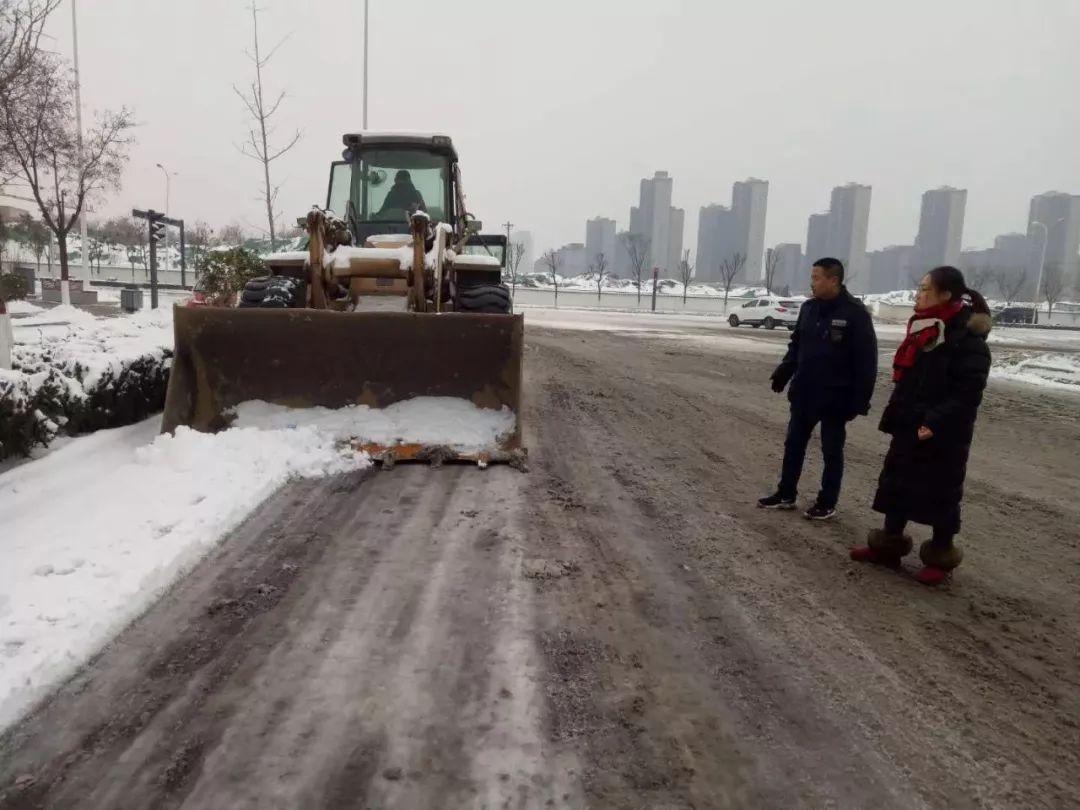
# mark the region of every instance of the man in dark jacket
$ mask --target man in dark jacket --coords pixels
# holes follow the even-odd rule
[[[824,468],[821,485],[815,504],[804,513],[808,519],[825,520],[834,517],[842,483],[847,423],[859,415],[868,414],[877,372],[877,344],[871,316],[863,305],[849,293],[844,285],[844,266],[835,258],[821,258],[813,264],[811,279],[812,299],[803,304],[786,354],[771,378],[773,391],[780,393],[790,381],[788,396],[792,409],[785,443],[781,478],[777,492],[758,501],[761,508],[794,509],[806,449],[814,428],[820,423]]]

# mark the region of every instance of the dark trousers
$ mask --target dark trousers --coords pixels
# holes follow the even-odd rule
[[[898,513],[889,513],[885,515],[884,529],[888,534],[898,535],[902,534],[907,526],[908,520],[904,514]],[[951,529],[940,526],[934,526],[931,541],[933,545],[943,548],[950,548],[953,544],[955,534]]]
[[[806,449],[814,429],[820,423],[821,442],[824,466],[820,490],[817,501],[822,507],[835,508],[839,497],[844,469],[844,447],[846,439],[846,420],[842,417],[816,409],[793,404],[785,441],[781,480],[778,489],[781,497],[794,499],[797,495],[798,484],[804,463]]]

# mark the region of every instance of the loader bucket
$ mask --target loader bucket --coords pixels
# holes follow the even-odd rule
[[[226,427],[230,408],[253,399],[287,406],[340,408],[355,403],[379,408],[418,396],[465,398],[482,408],[510,408],[515,414],[515,431],[496,448],[475,458],[478,462],[499,461],[520,450],[520,408],[523,324],[521,315],[390,312],[338,312],[310,309],[174,308],[175,349],[161,431],[170,432],[182,424],[204,432]],[[402,461],[423,454],[423,448],[403,448]],[[363,447],[376,455],[394,448]]]

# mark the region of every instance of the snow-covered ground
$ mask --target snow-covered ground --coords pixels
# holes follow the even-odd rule
[[[992,376],[1001,379],[1075,392],[1080,392],[1080,354],[1050,353],[1024,353],[1005,358],[995,363],[992,372]]]
[[[347,441],[418,441],[469,450],[489,446],[515,426],[513,413],[482,409],[460,399],[419,398],[378,410],[362,406],[301,411],[256,402],[241,405],[233,428],[211,436],[182,428],[173,435],[158,435],[159,418],[73,440],[48,455],[0,474],[0,673],[0,728],[10,723],[87,660],[287,480],[364,469],[371,461]]]

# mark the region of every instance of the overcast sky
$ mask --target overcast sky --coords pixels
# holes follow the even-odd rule
[[[490,227],[508,220],[535,233],[538,250],[583,238],[587,217],[610,216],[624,229],[642,177],[664,168],[674,176],[674,203],[687,211],[686,247],[695,247],[699,206],[729,202],[732,182],[753,175],[770,181],[766,243],[805,242],[807,216],[826,208],[831,187],[851,180],[873,185],[869,247],[913,241],[921,192],[944,183],[969,189],[964,246],[988,246],[998,233],[1025,229],[1030,196],[1051,189],[1080,193],[1080,0],[748,0],[739,3],[714,0],[455,0],[371,0],[370,128],[446,131],[458,145],[470,208]],[[245,114],[231,87],[250,81],[251,18],[246,0],[78,0],[84,110],[130,106],[140,123],[122,191],[107,203],[104,214],[164,204],[164,181],[157,161],[174,171],[171,212],[188,220],[266,226],[258,201],[260,168],[235,149],[246,133]],[[283,138],[295,127],[305,133],[299,146],[273,166],[283,188],[279,205],[290,220],[325,199],[329,162],[341,154],[341,133],[361,128],[362,0],[263,0],[260,28],[265,48],[289,36],[264,76],[269,88],[289,91],[277,120]],[[66,0],[50,27],[58,51],[71,54],[70,0]]]

